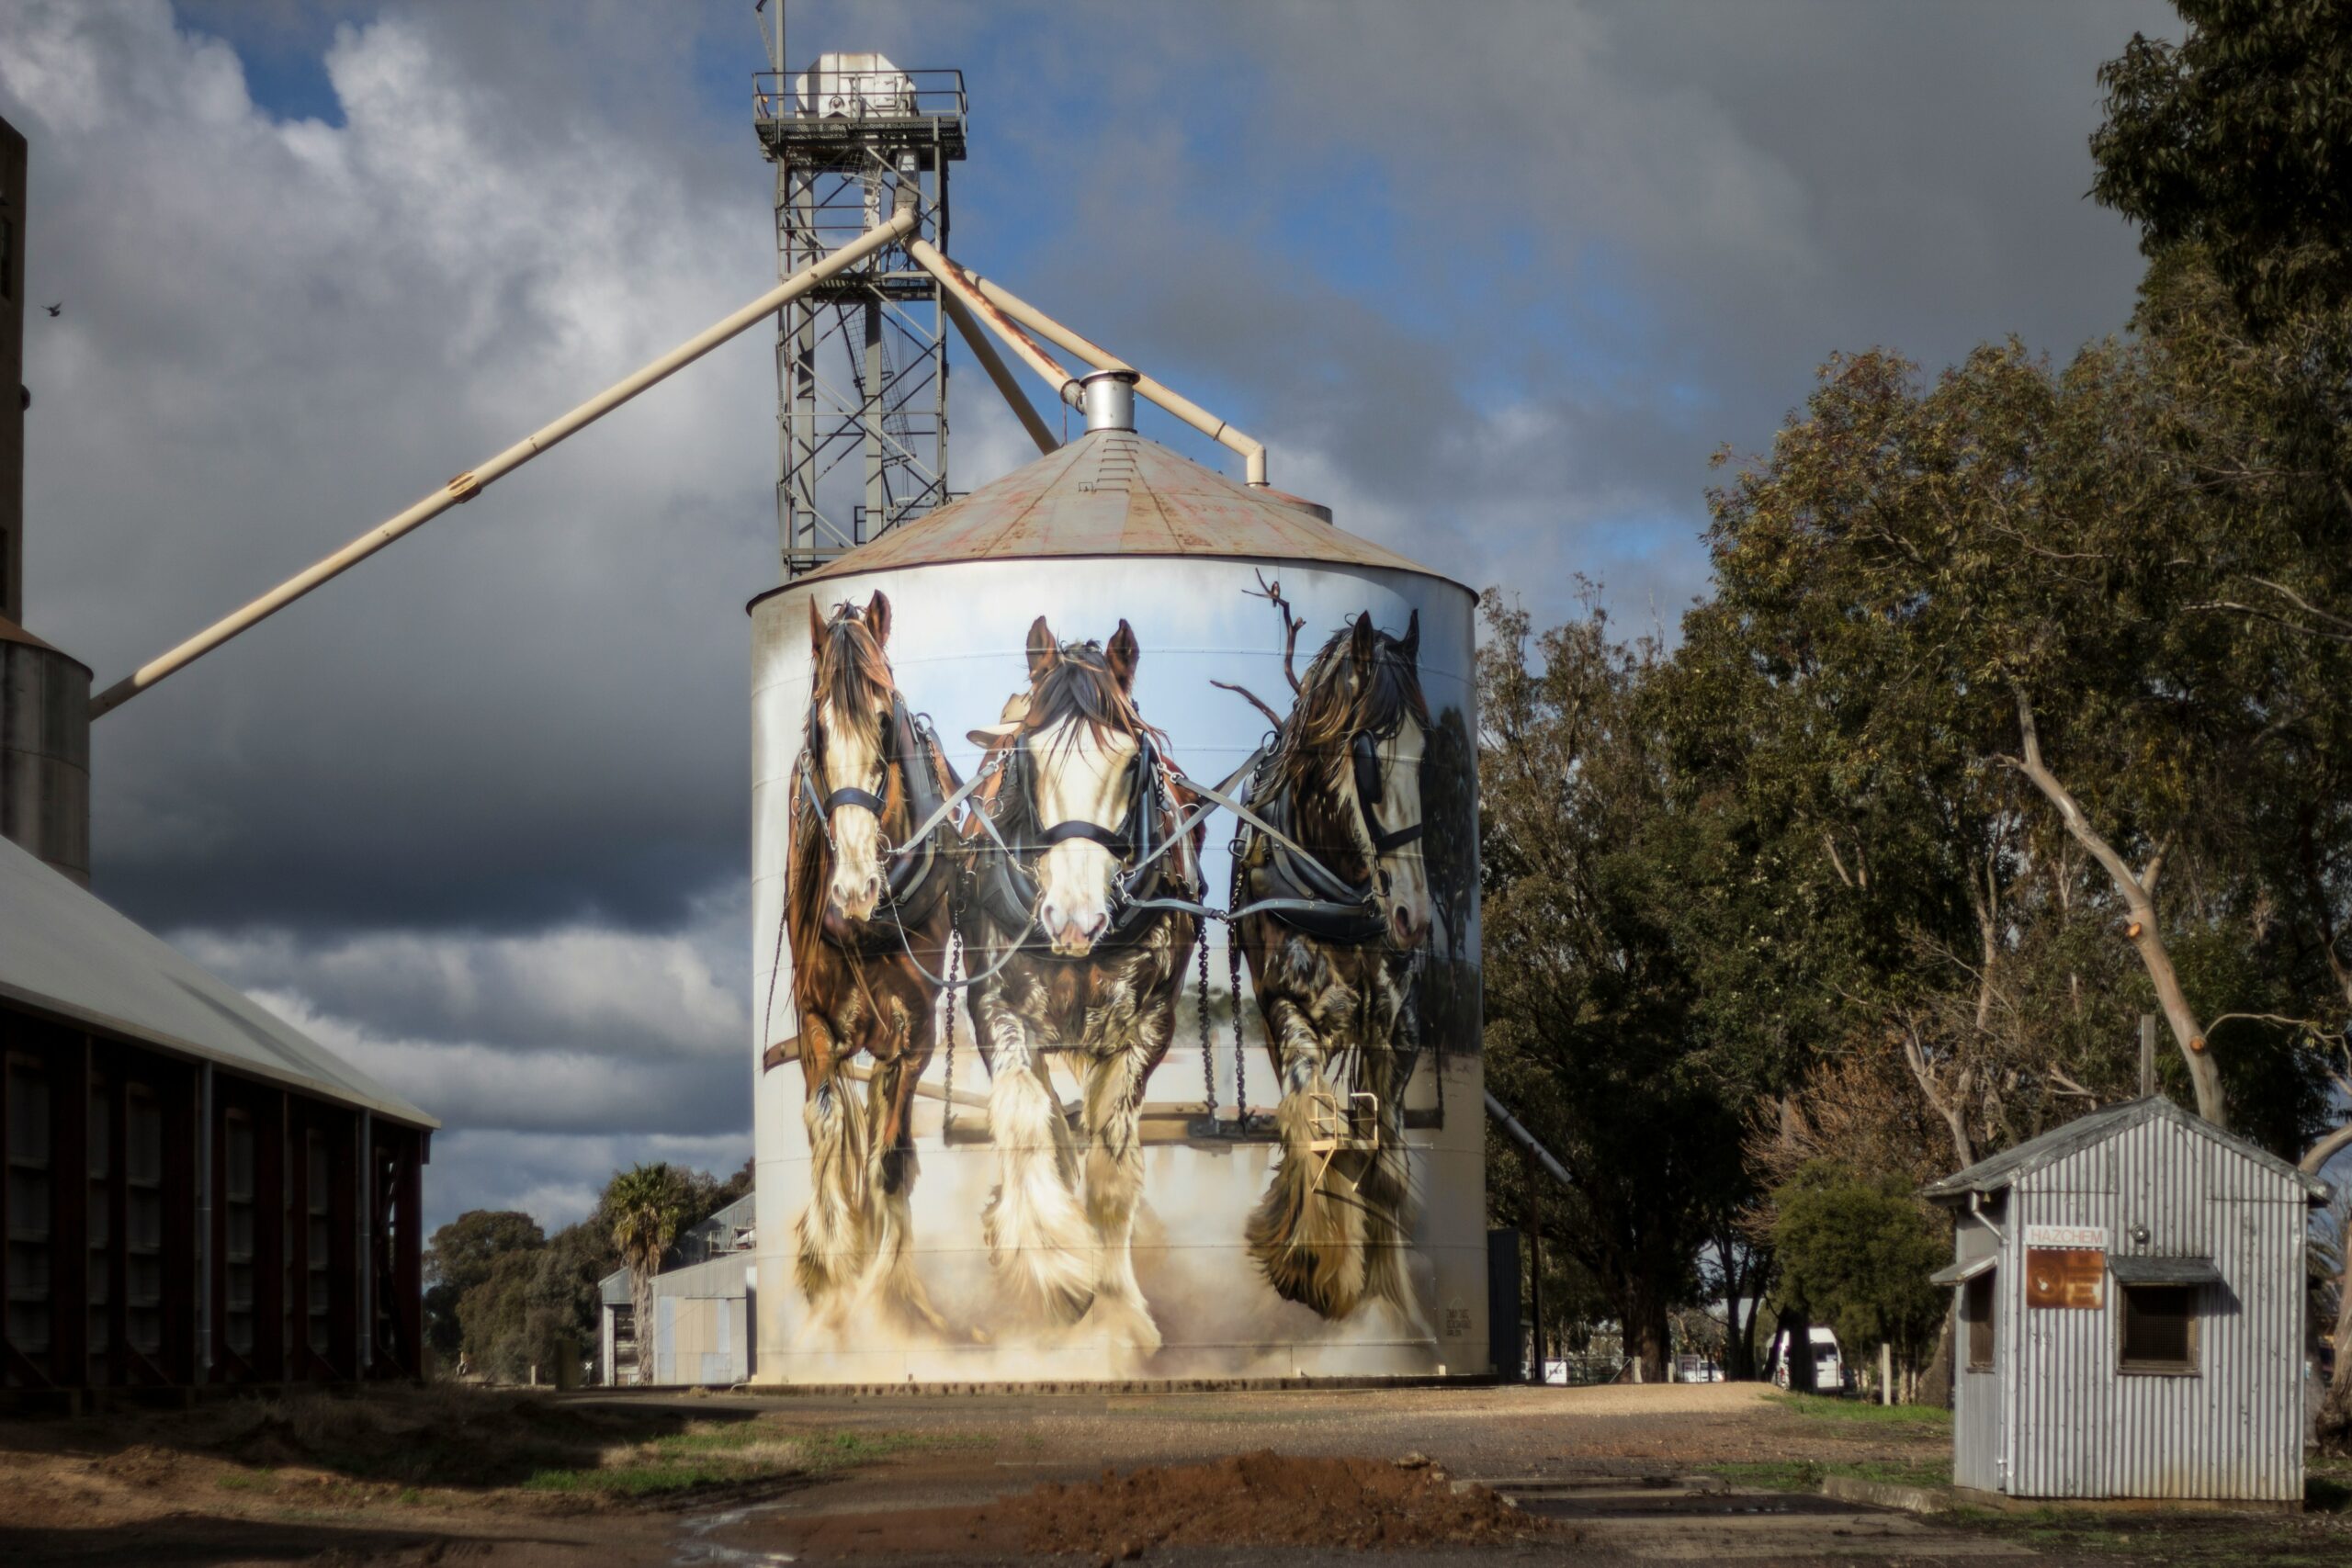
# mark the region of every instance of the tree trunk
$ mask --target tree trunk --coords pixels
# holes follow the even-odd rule
[[[636,1354],[635,1383],[639,1386],[651,1384],[654,1381],[655,1364],[654,1349],[653,1275],[651,1270],[631,1268],[631,1282]]]
[[[1532,1156],[1523,1154],[1523,1169],[1527,1190],[1531,1260],[1530,1281],[1532,1336],[1533,1357],[1533,1381],[1541,1384],[1549,1382],[1544,1344],[1544,1321],[1542,1209]]]
[[[1779,1316],[1778,1327],[1788,1369],[1789,1388],[1792,1393],[1817,1393],[1815,1359],[1813,1356],[1808,1316],[1784,1307]]]
[[[2329,1389],[2322,1406],[2321,1429],[2324,1440],[2333,1429],[2333,1452],[2352,1452],[2352,1233],[2336,1237],[2340,1266],[2337,1280],[2338,1304],[2334,1334],[2335,1352]],[[2317,1177],[2336,1155],[2352,1146],[2352,1122],[2347,1122],[2314,1144],[2300,1163],[2300,1169]]]
[[[1918,1404],[1949,1410],[1952,1404],[1954,1341],[1953,1312],[1949,1309],[1941,1320],[1933,1351],[1919,1374],[1916,1397]]]
[[[2056,807],[2066,829],[2104,869],[2125,903],[2134,945],[2189,1072],[2199,1115],[2218,1127],[2226,1127],[2226,1106],[2219,1072],[2158,929],[2154,896],[2166,852],[2161,847],[2136,873],[2092,826],[2078,802],[2042,761],[2031,704],[2022,687],[2016,692],[2024,757],[2007,760]]]

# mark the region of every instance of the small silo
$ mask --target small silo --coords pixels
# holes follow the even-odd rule
[[[756,1382],[795,1383],[1479,1374],[1488,1371],[1475,774],[1474,594],[1462,584],[1334,525],[1328,511],[1261,486],[1245,488],[1135,434],[1128,377],[1091,378],[1087,432],[1025,467],[752,602],[753,982],[757,1186]],[[831,835],[843,775],[803,774],[815,667],[844,607],[874,631],[910,722],[883,726],[894,756],[937,742],[958,781],[971,781],[1024,722],[1023,703],[1056,660],[1115,669],[1174,780],[1226,782],[1332,680],[1359,683],[1363,705],[1295,776],[1357,813],[1366,865],[1317,844],[1271,763],[1252,782],[1251,875],[1233,874],[1241,818],[1220,806],[1151,891],[1176,903],[1283,905],[1243,964],[1227,921],[1168,913],[1182,976],[1170,1015],[1136,1056],[1132,1119],[1119,1121],[1091,1054],[1135,1025],[1133,1000],[1091,969],[1122,926],[1084,958],[1057,953],[1035,926],[1025,952],[966,944],[931,978],[964,980],[1002,964],[988,985],[1062,993],[1084,1027],[1036,1038],[1052,1124],[1022,1168],[1003,1045],[992,1032],[995,1077],[974,1039],[976,996],[951,986],[929,1021],[938,1043],[903,1102],[912,1159],[886,1159],[873,1140],[888,1107],[871,1055],[847,1056],[817,1111],[792,967],[831,926],[785,918],[795,833]],[[1290,1010],[1302,993],[1283,964],[1321,967],[1328,1014],[1356,995],[1378,1023],[1322,1017],[1320,1046],[1295,1033],[1278,1078],[1259,991]],[[830,964],[840,987],[888,1014],[898,948],[886,940]],[[1023,1226],[1022,1203],[1101,1222],[1123,1168],[1134,1176],[1131,1212],[1077,1235]],[[1012,822],[1011,795],[1044,792],[1060,752],[998,773],[991,821]],[[952,854],[958,925],[972,920],[983,850]],[[1144,854],[1133,824],[1092,836],[1117,865]],[[1361,882],[1374,913],[1360,920],[1328,918]],[[1133,789],[1140,763],[1102,786]],[[1037,1256],[1051,1235],[1069,1255]]]

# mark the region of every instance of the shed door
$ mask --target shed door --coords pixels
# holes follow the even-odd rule
[[[2019,1354],[2007,1382],[2014,1403],[2009,1493],[2021,1497],[2097,1497],[2109,1495],[2109,1460],[2115,1418],[2114,1324],[2102,1257],[2112,1235],[2115,1208],[2110,1179],[2079,1184],[2095,1189],[2018,1195],[2017,1243],[2026,1278],[2017,1297]],[[2076,1168],[2106,1151],[2096,1148],[2067,1163],[2067,1175],[2086,1175]]]

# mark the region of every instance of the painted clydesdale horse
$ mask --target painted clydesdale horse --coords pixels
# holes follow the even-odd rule
[[[911,1264],[910,1192],[917,1169],[909,1113],[917,1083],[934,1049],[937,987],[923,974],[944,975],[952,926],[953,830],[943,826],[914,845],[905,840],[954,791],[953,780],[934,739],[909,714],[886,656],[891,605],[878,591],[862,609],[842,604],[828,620],[810,604],[813,675],[804,748],[795,773],[786,908],[810,1157],[810,1198],[796,1226],[796,1280],[812,1307],[811,1329],[838,1324],[854,1307],[862,1320],[879,1311],[937,1329],[944,1326]],[[861,1052],[873,1060],[863,1109],[854,1105],[846,1066]]]
[[[1168,1051],[1185,969],[1200,933],[1194,914],[1140,903],[1158,897],[1199,901],[1198,830],[1173,842],[1180,809],[1161,735],[1139,716],[1131,694],[1140,649],[1124,619],[1108,643],[1059,643],[1042,616],[1028,634],[1029,690],[1007,705],[1008,723],[990,733],[991,753],[1007,753],[983,800],[992,830],[978,834],[967,916],[978,1038],[992,1077],[988,1106],[1000,1177],[983,1216],[993,1264],[1028,1309],[1050,1325],[1092,1325],[1110,1342],[1147,1355],[1161,1342],[1135,1276],[1129,1242],[1143,1175],[1137,1121],[1147,1078]],[[1081,1128],[1074,1138],[1046,1067],[1047,1052],[1072,1052],[1083,1082]]]
[[[1250,783],[1250,807],[1309,853],[1304,857],[1245,824],[1237,843],[1233,908],[1276,898],[1317,908],[1257,912],[1236,920],[1281,1091],[1276,1121],[1283,1151],[1272,1181],[1247,1224],[1247,1242],[1277,1292],[1336,1320],[1368,1300],[1390,1303],[1418,1337],[1429,1333],[1404,1271],[1413,1218],[1402,1137],[1401,1097],[1414,1050],[1400,1022],[1410,965],[1430,928],[1430,892],[1420,856],[1420,768],[1429,718],[1418,675],[1418,613],[1400,639],[1375,628],[1368,611],[1334,635],[1314,658],[1274,746]],[[1311,1149],[1319,1125],[1327,1139],[1338,1130],[1377,1146]],[[1366,1127],[1351,1104],[1351,1092],[1374,1095],[1377,1109]]]

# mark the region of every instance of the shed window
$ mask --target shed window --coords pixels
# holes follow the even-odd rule
[[[6,1338],[12,1348],[37,1359],[45,1357],[51,1343],[52,1215],[50,1081],[44,1065],[34,1059],[7,1059],[6,1149]]]
[[[1962,1317],[1966,1326],[1967,1366],[1970,1371],[1988,1371],[1995,1365],[1996,1301],[1994,1271],[1983,1272],[1967,1280],[1963,1288]]]
[[[2120,1364],[2124,1370],[2157,1372],[2194,1372],[2196,1369],[2197,1287],[2184,1285],[2123,1284],[2120,1290],[2122,1306]]]
[[[252,1119],[242,1111],[229,1111],[222,1120],[223,1160],[223,1264],[224,1341],[229,1350],[240,1356],[253,1355],[255,1342],[257,1220],[256,1215],[255,1136]]]
[[[153,1089],[144,1084],[128,1085],[124,1167],[127,1193],[127,1340],[132,1349],[146,1357],[159,1355],[163,1347],[164,1156],[164,1121],[162,1104]]]

